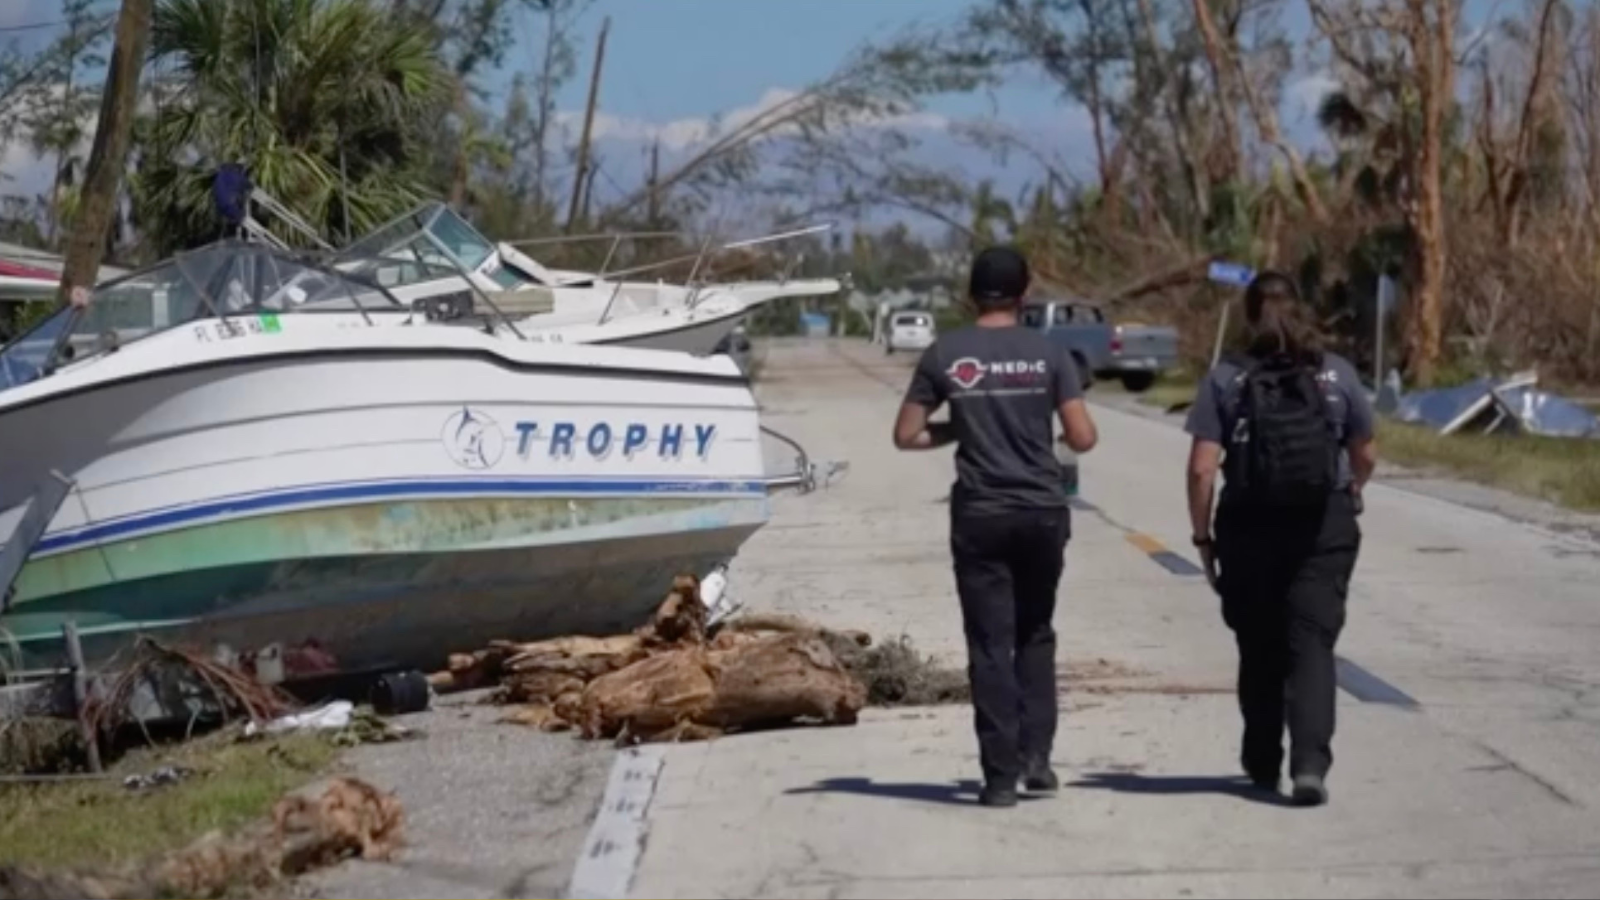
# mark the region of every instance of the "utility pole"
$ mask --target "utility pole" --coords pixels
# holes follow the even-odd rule
[[[657,137],[651,144],[650,165],[648,185],[648,220],[652,229],[656,228],[660,220],[661,205],[657,189],[659,181],[659,159],[660,141]]]
[[[80,305],[87,301],[87,291],[94,286],[115,209],[117,194],[129,146],[138,93],[139,81],[146,55],[152,23],[153,0],[122,0],[107,70],[98,122],[87,166],[82,197],[67,244],[59,300]]]
[[[594,183],[600,170],[603,161],[596,161],[589,171],[583,189],[582,198],[579,210],[579,221],[587,221],[590,215],[591,203],[594,187]]]
[[[583,128],[579,142],[577,165],[567,221],[567,232],[571,231],[579,215],[580,205],[589,176],[589,161],[592,130],[597,101],[610,18],[606,16],[603,21],[598,35],[596,57],[591,76]]]

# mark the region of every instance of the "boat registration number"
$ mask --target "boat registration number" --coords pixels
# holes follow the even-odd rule
[[[227,340],[254,334],[273,334],[280,333],[282,329],[279,317],[274,314],[262,314],[254,316],[238,316],[197,324],[193,329],[197,342],[207,343],[216,340]]]

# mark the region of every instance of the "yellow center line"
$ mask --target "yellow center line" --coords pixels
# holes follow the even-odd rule
[[[1153,555],[1164,552],[1168,549],[1153,537],[1139,532],[1129,532],[1126,536],[1127,541],[1147,554]]]

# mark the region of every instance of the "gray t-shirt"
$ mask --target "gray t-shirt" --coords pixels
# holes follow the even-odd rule
[[[935,410],[948,400],[958,445],[956,455],[957,479],[950,494],[953,513],[986,515],[1066,506],[1059,465],[1053,447],[1055,418],[1061,403],[1082,396],[1080,378],[1070,354],[1035,330],[1023,327],[990,328],[971,326],[943,335],[922,354],[904,401]]]
[[[1337,488],[1348,487],[1352,479],[1347,447],[1352,443],[1373,437],[1374,418],[1372,407],[1353,366],[1338,354],[1326,353],[1322,370],[1316,378],[1323,389],[1328,415],[1341,447]],[[1223,359],[1211,370],[1199,386],[1185,426],[1187,432],[1200,439],[1222,444],[1226,453],[1232,449],[1233,437],[1238,421],[1245,369],[1235,361]]]

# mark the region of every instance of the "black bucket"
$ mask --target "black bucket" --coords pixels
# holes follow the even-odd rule
[[[413,670],[385,673],[374,682],[371,693],[371,702],[378,715],[391,716],[425,711],[429,708],[431,697],[429,684],[423,673]]]

